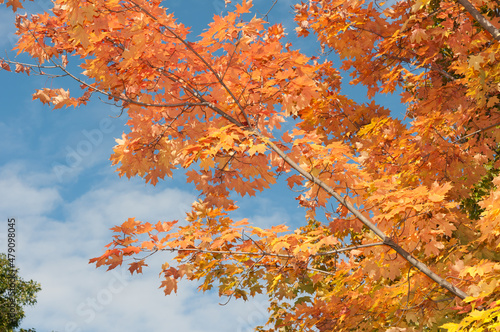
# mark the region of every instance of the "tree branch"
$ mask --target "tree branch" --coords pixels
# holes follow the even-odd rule
[[[483,16],[468,0],[457,0],[471,15],[475,20],[477,20],[480,25],[493,36],[493,38],[499,41],[500,41],[500,31]]]
[[[490,129],[500,125],[500,122],[498,122],[494,124],[482,129],[480,129],[469,134],[459,138],[452,142],[452,144],[454,144],[469,137],[481,132],[486,131]]]
[[[334,250],[326,252],[320,252],[313,255],[311,256],[323,256],[327,255],[336,254],[342,252],[363,248],[375,246],[383,245],[386,243],[382,242],[378,242],[376,243],[372,243],[360,245],[351,246],[349,247],[341,248]]]
[[[447,281],[429,269],[429,267],[418,260],[396,243],[376,226],[372,221],[365,216],[343,197],[336,192],[328,185],[305,170],[292,160],[280,149],[272,142],[267,138],[263,136],[257,131],[253,131],[254,134],[262,138],[272,150],[278,154],[282,159],[303,176],[307,179],[320,187],[342,204],[352,213],[367,227],[377,235],[382,240],[384,244],[392,248],[406,260],[442,287],[446,289],[461,299],[464,299],[469,296],[464,292]]]
[[[152,19],[157,22],[182,43],[184,44],[187,49],[191,51],[194,55],[198,57],[207,68],[215,77],[221,86],[222,86],[235,102],[244,117],[247,123],[249,127],[251,124],[247,114],[246,114],[245,110],[239,102],[239,101],[232,92],[212,66],[196,51],[187,41],[182,38],[174,31],[169,27],[160,23],[157,18],[148,11],[142,7],[132,0],[127,0],[136,6],[141,11],[145,14]]]

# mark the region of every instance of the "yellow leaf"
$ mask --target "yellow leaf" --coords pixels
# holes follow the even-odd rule
[[[481,55],[472,55],[474,56],[470,56],[468,61],[469,63],[469,67],[473,67],[474,69],[479,71],[480,70],[480,66],[484,59]]]
[[[248,151],[248,152],[250,155],[254,155],[257,153],[263,154],[266,150],[267,149],[265,144],[254,144],[256,145],[252,145]]]
[[[274,278],[272,284],[271,283],[269,290],[270,288],[270,292],[273,291],[280,280],[281,278],[281,274],[280,274]]]
[[[274,244],[272,248],[274,252],[278,252],[283,248],[288,249],[290,246],[290,244],[286,242],[282,241],[280,241],[275,244]]]
[[[488,316],[488,312],[483,310],[479,311],[480,310],[474,310],[468,315],[478,321],[483,319]]]
[[[417,0],[413,6],[412,7],[412,12],[415,12],[419,10],[423,7],[427,5],[430,1],[431,0]]]
[[[455,332],[459,330],[460,326],[459,324],[451,323],[447,323],[441,326],[440,327],[447,330],[447,332]]]

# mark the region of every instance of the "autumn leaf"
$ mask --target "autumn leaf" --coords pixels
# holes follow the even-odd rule
[[[163,288],[165,295],[168,295],[172,293],[173,290],[176,294],[177,292],[177,284],[176,280],[171,277],[166,277],[165,280],[162,281],[160,288]]]
[[[141,273],[142,273],[142,267],[144,266],[148,266],[145,262],[144,260],[139,260],[141,261],[131,263],[129,264],[130,266],[129,270],[132,275],[134,273],[132,272]]]
[[[54,94],[54,95],[51,101],[54,105],[54,109],[62,108],[64,106],[68,107],[75,104],[73,104],[73,100],[71,97],[70,99],[69,90],[57,89],[59,90],[53,90]]]
[[[19,9],[23,9],[24,8],[19,0],[7,0],[7,4],[6,2],[7,7],[12,7],[12,11],[15,12]],[[3,4],[3,1],[2,2]]]
[[[2,60],[0,60],[0,69],[6,70],[7,71],[11,71],[9,64]]]
[[[46,88],[42,90],[36,90],[37,92],[33,94],[33,100],[38,99],[43,103],[45,104],[49,104],[51,102],[51,98],[50,94],[51,90],[47,88]]]
[[[236,13],[241,14],[247,13],[250,12],[250,8],[253,6],[252,1],[253,0],[243,0],[241,4],[236,4]]]
[[[427,38],[427,36],[424,29],[420,29],[416,28],[418,29],[414,29],[411,36],[411,40],[414,42],[419,43],[423,40],[425,41]]]
[[[444,200],[446,194],[451,188],[452,187],[450,183],[446,183],[441,186],[436,182],[434,182],[429,192],[429,199],[433,202],[439,202]]]
[[[480,55],[473,55],[469,57],[469,67],[471,67],[478,71],[479,71],[484,60],[484,58]]]

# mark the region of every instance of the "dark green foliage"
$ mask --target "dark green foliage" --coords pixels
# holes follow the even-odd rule
[[[478,203],[489,193],[494,186],[492,180],[500,173],[500,169],[494,167],[490,164],[485,166],[487,170],[487,174],[475,185],[469,197],[462,200],[461,205],[462,210],[467,213],[467,214],[471,220],[476,220],[480,219],[481,213],[485,210],[480,207]]]
[[[18,328],[22,320],[25,316],[23,306],[30,305],[34,305],[36,302],[36,293],[40,291],[41,289],[40,285],[33,280],[25,281],[20,278],[18,273],[18,269],[12,269],[10,263],[5,254],[1,253],[0,256],[0,331],[11,332]],[[22,329],[18,332],[34,332],[36,331],[33,329],[26,330]]]

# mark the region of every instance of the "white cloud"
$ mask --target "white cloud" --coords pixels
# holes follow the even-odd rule
[[[20,175],[19,172],[22,165],[16,163],[12,163],[0,168],[0,198],[0,212],[2,216],[23,217],[44,214],[51,211],[61,202],[61,198],[56,188],[45,186],[41,186],[37,183],[31,185],[26,179],[22,179],[23,176],[33,179],[33,174]]]
[[[28,172],[20,163],[8,165],[0,169],[0,188],[8,187],[11,193],[10,204],[2,205],[1,213],[16,213],[16,263],[23,279],[32,279],[41,283],[42,287],[36,306],[26,308],[26,318],[21,325],[26,328],[34,327],[39,331],[93,331],[188,331],[249,331],[258,323],[262,324],[265,320],[265,302],[261,299],[252,302],[232,301],[226,306],[220,306],[219,302],[225,302],[212,292],[204,294],[198,292],[196,283],[182,282],[176,295],[165,296],[159,286],[161,282],[159,275],[161,263],[169,259],[168,255],[160,254],[150,257],[142,275],[130,276],[127,264],[109,272],[88,263],[89,258],[100,255],[104,250],[104,245],[111,241],[112,232],[108,229],[132,216],[145,221],[182,219],[195,198],[191,193],[182,190],[169,188],[163,189],[146,186],[140,181],[129,181],[117,178],[113,181],[104,181],[88,190],[71,201],[64,201],[56,187],[47,186],[45,182],[52,174]],[[56,214],[58,219],[50,216]]]

